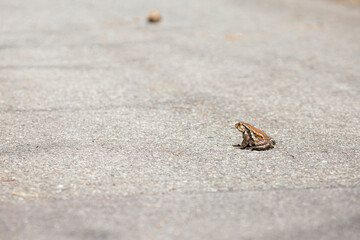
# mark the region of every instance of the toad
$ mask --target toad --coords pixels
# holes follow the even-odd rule
[[[273,139],[262,131],[254,127],[249,124],[243,122],[239,122],[235,124],[235,126],[243,135],[243,140],[241,144],[239,145],[234,145],[234,147],[242,149],[248,149],[261,151],[262,150],[267,150],[273,148],[275,144],[275,140]]]

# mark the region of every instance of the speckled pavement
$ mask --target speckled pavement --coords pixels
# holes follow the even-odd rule
[[[144,1],[92,1],[0,0],[0,239],[266,239],[360,239],[360,27],[360,6],[356,1],[308,0],[256,0]],[[250,123],[273,137],[277,143],[274,149],[260,152],[235,149],[231,146],[240,143],[243,137],[233,126],[240,120]],[[145,22],[148,11],[158,8],[163,16],[161,23],[153,24]]]

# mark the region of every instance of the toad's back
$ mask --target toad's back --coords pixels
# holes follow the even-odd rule
[[[269,139],[269,136],[266,135],[266,133],[251,125],[246,123],[241,123],[249,129],[256,138],[261,140],[262,139]]]

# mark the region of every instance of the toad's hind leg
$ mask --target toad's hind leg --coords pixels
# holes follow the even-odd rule
[[[273,148],[273,145],[269,142],[268,142],[264,143],[264,144],[251,147],[250,148],[251,150],[255,150],[260,151],[267,150]]]

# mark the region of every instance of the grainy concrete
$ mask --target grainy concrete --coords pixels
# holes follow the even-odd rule
[[[92,1],[0,0],[0,239],[334,239],[360,239],[360,233],[360,120],[360,5],[344,1],[246,0],[156,1]],[[241,135],[233,126],[239,120],[250,123],[272,136],[278,142],[273,150],[261,152],[243,151],[231,147],[241,141]],[[154,8],[160,9],[164,20],[157,24],[149,24],[145,21],[148,11]]]

